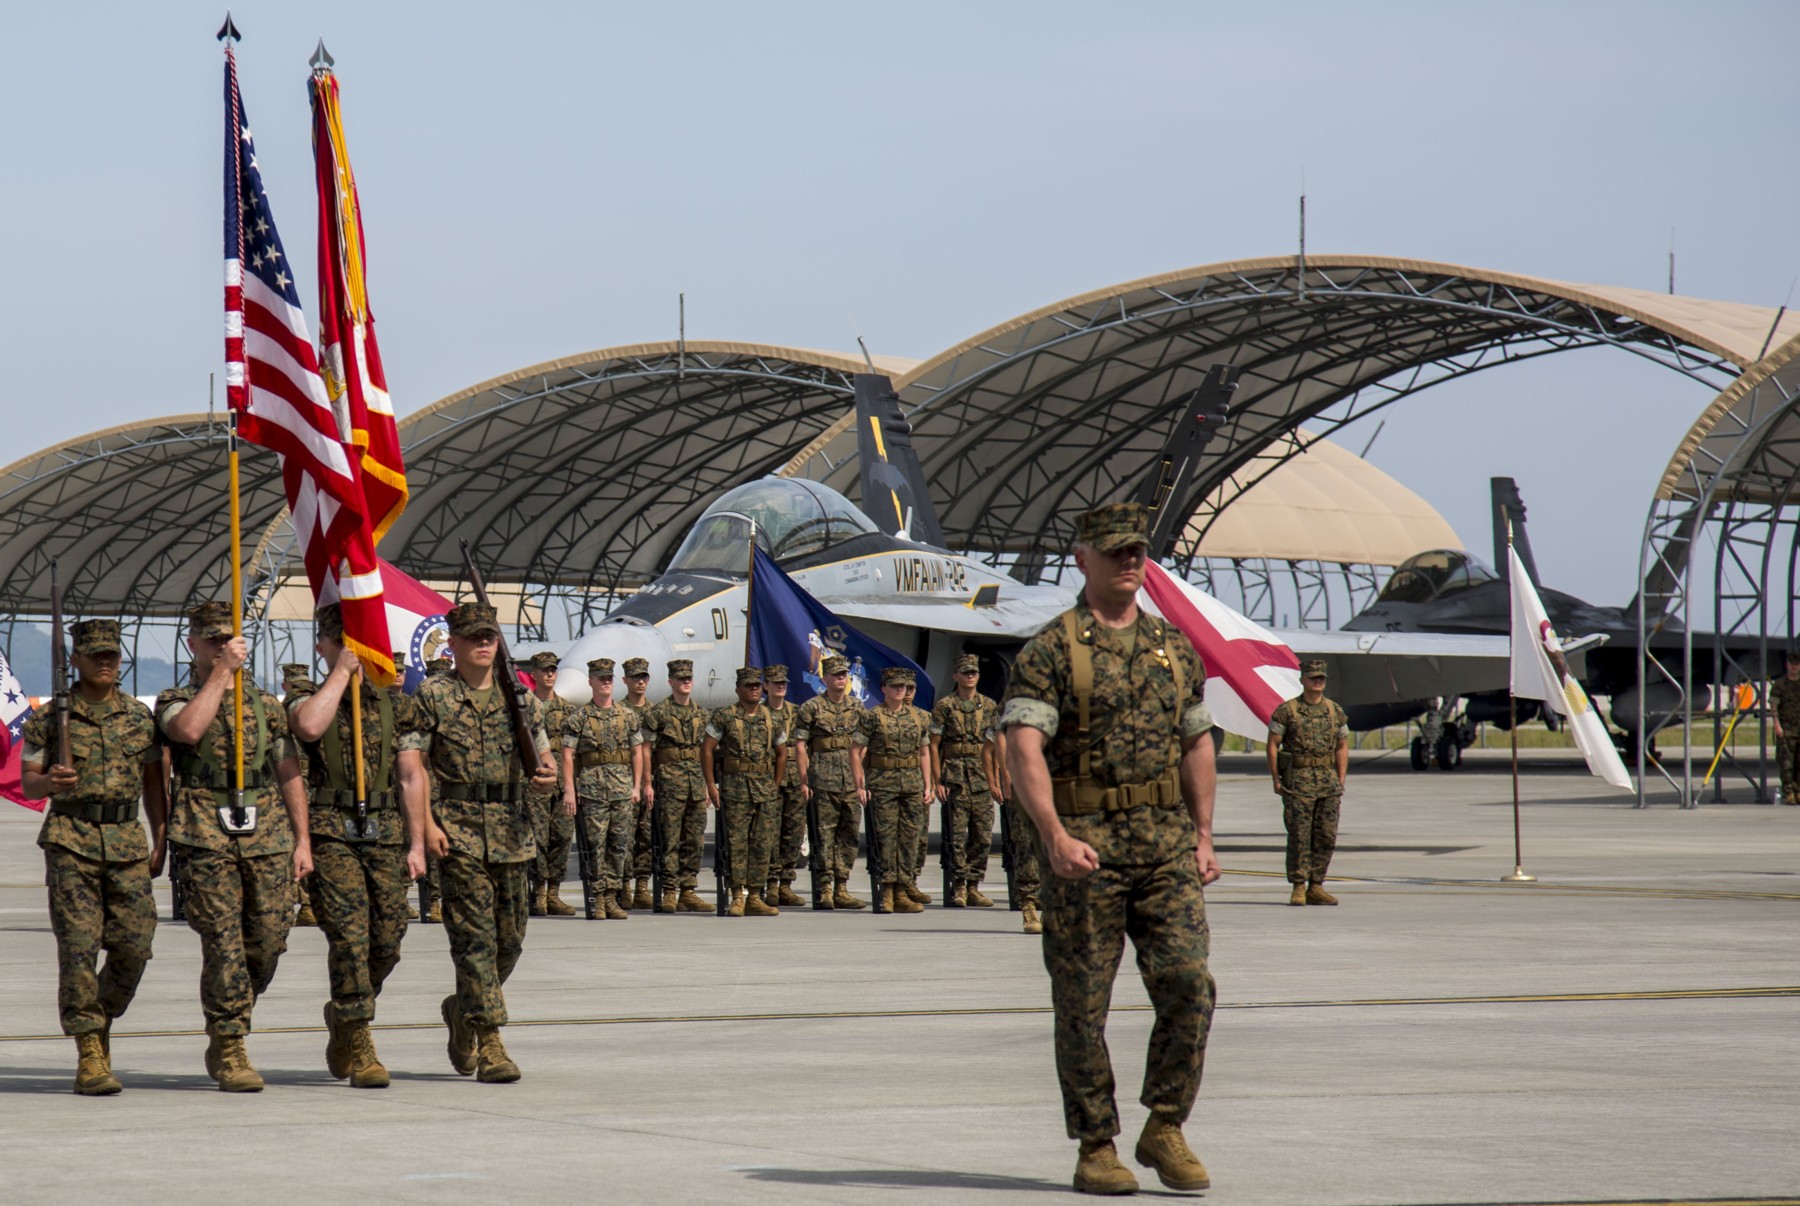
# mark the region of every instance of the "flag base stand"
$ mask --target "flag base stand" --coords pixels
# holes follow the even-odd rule
[[[1515,864],[1515,869],[1511,874],[1501,877],[1500,882],[1517,883],[1526,883],[1537,882],[1537,877],[1524,872],[1522,866]]]

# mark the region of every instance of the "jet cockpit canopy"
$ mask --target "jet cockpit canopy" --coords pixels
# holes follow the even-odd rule
[[[778,562],[804,557],[879,529],[845,497],[829,487],[810,480],[769,476],[734,488],[715,501],[700,518],[676,552],[668,571],[740,574],[747,572],[748,544],[753,525],[757,543]]]
[[[1465,550],[1438,549],[1425,551],[1408,558],[1396,569],[1380,592],[1377,602],[1409,603],[1425,603],[1483,583],[1500,580],[1494,570],[1477,556]]]

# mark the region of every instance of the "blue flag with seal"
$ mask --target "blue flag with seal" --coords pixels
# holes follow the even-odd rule
[[[882,702],[880,679],[882,669],[898,666],[915,672],[917,687],[914,705],[930,711],[936,695],[931,681],[914,661],[857,631],[795,583],[761,547],[754,548],[749,612],[749,662],[754,665],[786,664],[790,675],[789,702],[797,704],[825,691],[821,668],[824,658],[836,653],[850,659],[850,690],[871,707]]]

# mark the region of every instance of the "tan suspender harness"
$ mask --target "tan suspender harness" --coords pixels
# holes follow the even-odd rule
[[[1070,654],[1071,688],[1077,704],[1077,775],[1052,779],[1052,794],[1057,813],[1064,816],[1081,816],[1108,811],[1127,810],[1146,805],[1174,807],[1181,803],[1178,766],[1172,767],[1157,779],[1144,783],[1102,787],[1091,780],[1091,700],[1094,688],[1092,643],[1085,643],[1077,626],[1073,609],[1062,616],[1062,627]],[[1175,709],[1180,710],[1184,696],[1184,677],[1178,657],[1166,658],[1173,678]]]

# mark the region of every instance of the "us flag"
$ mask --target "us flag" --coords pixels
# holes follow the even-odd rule
[[[238,417],[238,432],[246,439],[280,454],[286,496],[312,591],[318,603],[342,603],[345,643],[361,657],[371,682],[391,686],[394,676],[379,569],[356,462],[347,444],[348,416],[334,411],[320,374],[289,260],[279,236],[259,170],[252,133],[244,113],[232,48],[227,42],[225,72],[224,229],[227,402]]]

